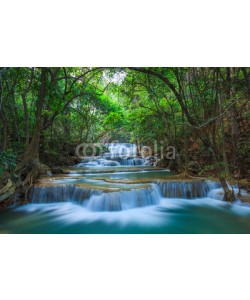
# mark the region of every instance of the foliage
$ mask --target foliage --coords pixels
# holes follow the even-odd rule
[[[12,150],[6,150],[8,151],[1,152],[0,155],[0,166],[2,171],[5,170],[10,171],[10,172],[14,170],[16,166],[16,154],[11,151]]]
[[[239,168],[244,165],[245,169],[249,169],[249,122],[250,68],[167,68],[163,67],[125,68],[50,67],[46,69],[45,99],[41,108],[41,119],[37,118],[38,102],[41,89],[41,78],[42,68],[0,68],[0,96],[1,100],[0,113],[0,144],[2,164],[5,168],[14,170],[16,158],[13,153],[19,156],[27,149],[31,142],[37,124],[41,125],[40,142],[40,156],[46,153],[54,156],[72,154],[75,146],[81,143],[109,142],[113,140],[130,141],[142,145],[152,146],[156,142],[158,146],[156,151],[159,152],[161,147],[165,148],[170,145],[176,148],[181,164],[187,166],[189,160],[198,160],[206,172],[211,172],[210,167],[218,174],[224,174]]]

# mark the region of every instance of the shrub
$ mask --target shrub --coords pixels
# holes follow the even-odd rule
[[[14,170],[16,166],[16,158],[17,158],[15,153],[11,150],[6,150],[8,151],[0,152],[0,173],[1,173],[5,170],[10,171],[10,172]]]

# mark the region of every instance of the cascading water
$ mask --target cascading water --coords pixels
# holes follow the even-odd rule
[[[31,203],[44,203],[67,202],[75,202],[81,204],[85,200],[89,199],[92,195],[97,195],[102,193],[100,191],[86,188],[78,187],[74,185],[58,185],[56,186],[34,186],[31,191],[30,195]]]
[[[113,143],[108,146],[109,152],[103,153],[102,157],[88,157],[83,159],[81,163],[77,164],[76,167],[93,166],[139,166],[144,164],[146,159],[142,158],[136,157],[136,146],[135,144],[125,143]]]
[[[117,211],[135,208],[149,206],[158,204],[161,198],[158,186],[153,184],[151,187],[147,188],[131,190],[132,191],[124,191],[108,193],[104,193],[100,195],[93,195],[90,199],[87,206],[90,210],[95,211]]]
[[[29,198],[31,203],[1,213],[1,221],[0,232],[27,233],[250,233],[250,205],[237,201],[233,204],[218,200],[221,196],[219,183],[201,180],[168,180],[169,172],[160,171],[132,172],[122,171],[122,175],[117,178],[120,173],[104,168],[106,173],[92,173],[91,168],[86,168],[88,173],[78,173],[59,176],[55,176],[45,179],[32,188]],[[125,183],[127,178],[129,182]]]
[[[45,186],[36,186],[32,188],[30,196],[31,203],[46,203],[69,202],[73,202],[84,205],[89,209],[93,211],[115,211],[139,207],[154,205],[158,204],[161,197],[159,189],[156,184],[152,184],[151,186],[144,188],[139,189],[127,190],[115,192],[103,192],[99,190],[95,190],[71,185]]]
[[[157,181],[157,183],[164,197],[169,198],[182,198],[186,199],[197,198],[202,198],[207,197],[210,191],[216,189],[217,189],[222,186],[219,182],[205,181]]]
[[[105,153],[102,157],[86,157],[78,167],[68,168],[66,174],[43,178],[32,188],[28,197],[30,204],[13,209],[10,213],[6,211],[6,218],[2,213],[1,217],[0,232],[45,233],[214,233],[250,233],[250,204],[238,200],[231,204],[223,201],[223,190],[219,182],[215,182],[188,178],[184,180],[165,169],[161,169],[150,166],[139,166],[144,163],[144,159],[134,156],[136,147],[132,144],[111,144],[109,153]],[[242,190],[242,195],[250,196]]]
[[[155,205],[159,204],[161,198],[181,198],[185,199],[198,198],[206,198],[213,190],[217,190],[220,186],[219,182],[203,181],[157,181],[154,183],[143,185],[140,188],[108,192],[104,190],[92,189],[69,184],[52,186],[34,186],[31,191],[30,198],[32,203],[45,203],[68,202],[74,202],[85,206],[92,211],[116,211]]]
[[[86,158],[80,163],[75,166],[78,167],[89,167],[106,166],[119,166],[121,165],[118,161],[105,159],[103,158],[95,158],[89,157],[91,158]]]
[[[121,162],[121,165],[135,166],[139,166],[144,164],[145,163],[145,159],[141,158],[123,158]]]
[[[124,157],[122,156],[131,157],[135,157],[136,155],[136,146],[135,144],[125,143],[111,143],[108,148],[110,152],[111,156],[111,158],[118,157]]]

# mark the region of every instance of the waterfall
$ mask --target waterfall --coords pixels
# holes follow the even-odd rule
[[[218,186],[213,189],[210,190],[208,194],[208,197],[213,199],[222,200],[224,199],[224,191],[222,187],[220,186]],[[230,187],[233,188],[235,195],[236,199],[238,197],[237,194],[239,190],[237,185]],[[249,194],[246,190],[242,189],[241,190],[241,196],[248,197],[249,195]]]
[[[100,195],[93,195],[88,202],[87,207],[92,211],[117,211],[147,206],[156,205],[159,203],[161,196],[157,185],[152,184],[152,186],[148,188],[136,189],[128,191],[124,191],[104,193]]]
[[[123,158],[121,161],[121,165],[127,165],[131,166],[134,165],[138,166],[140,165],[144,165],[145,161],[145,159],[141,158]]]
[[[142,165],[145,163],[145,159],[136,157],[137,155],[137,148],[135,144],[125,143],[114,143],[109,146],[109,149],[110,153],[104,153],[104,157],[108,159],[110,159],[118,161],[122,165],[126,165],[130,166],[135,165]]]
[[[122,191],[112,192],[105,192],[98,190],[89,189],[72,185],[44,186],[34,186],[31,191],[30,195],[31,203],[43,203],[66,202],[77,202],[75,203],[86,205],[89,210],[94,211],[116,211],[139,207],[154,205],[158,204],[161,196],[158,186],[156,184],[152,184],[150,187],[138,189]]]
[[[110,152],[105,153],[100,157],[86,157],[80,162],[82,163],[77,164],[76,167],[85,167],[110,166],[135,166],[144,165],[145,161],[145,159],[136,157],[136,146],[135,144],[125,143],[112,143],[108,148]]]
[[[95,166],[93,167],[100,166],[120,166],[120,163],[118,161],[100,158],[85,158],[82,162],[76,165],[76,167],[88,167]]]
[[[222,197],[217,192],[221,190],[221,186],[219,182],[205,181],[157,181],[149,185],[145,185],[140,188],[125,190],[107,192],[97,189],[93,189],[72,185],[40,186],[39,185],[35,186],[31,189],[30,196],[31,203],[43,203],[66,202],[74,202],[78,204],[83,205],[90,211],[117,211],[160,204],[160,198],[182,198],[186,199],[210,197],[219,199]]]
[[[124,157],[122,156],[131,157],[135,157],[136,155],[136,146],[135,144],[125,143],[112,143],[111,145],[110,143],[109,149],[111,156],[111,158],[116,157]]]
[[[42,203],[65,202],[72,202],[83,203],[83,201],[89,199],[92,195],[101,193],[100,191],[79,187],[72,185],[60,185],[56,186],[34,186],[31,190],[30,197],[31,203]]]
[[[103,159],[99,159],[96,161],[100,164],[98,165],[105,166],[120,166],[120,163],[118,161],[112,160],[108,160],[101,158]]]
[[[182,198],[186,199],[197,198],[207,197],[209,192],[214,189],[221,187],[220,183],[218,182],[206,181],[157,181],[157,184],[159,187],[163,196],[167,198]]]

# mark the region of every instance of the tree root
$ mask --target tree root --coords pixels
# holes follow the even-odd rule
[[[27,204],[29,199],[28,198],[29,192],[32,185],[37,178],[39,174],[40,167],[40,163],[38,159],[31,159],[24,165],[20,168],[18,170],[18,174],[17,174],[19,179],[17,185],[17,190],[21,195],[23,198],[23,204]]]
[[[13,197],[15,190],[15,185],[13,181],[11,180],[10,175],[8,172],[6,172],[1,176],[0,181],[0,202],[4,202],[6,203]]]

